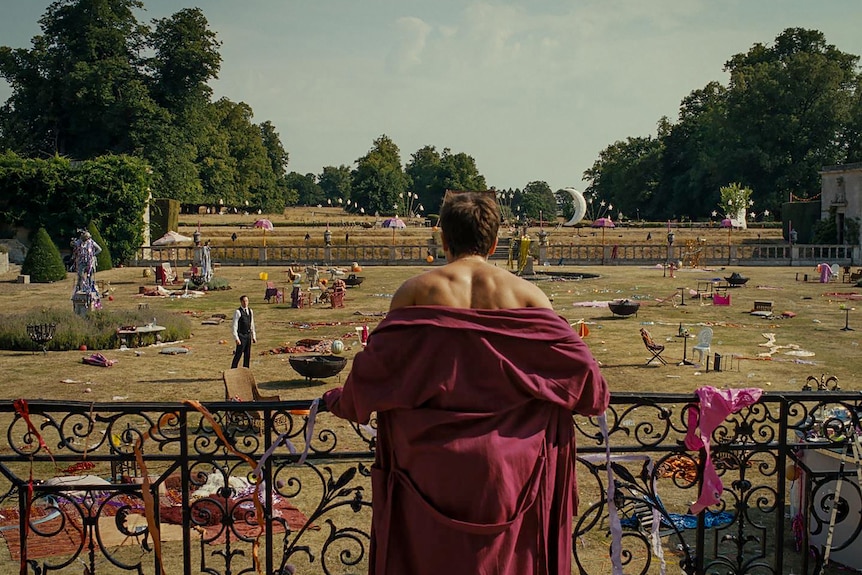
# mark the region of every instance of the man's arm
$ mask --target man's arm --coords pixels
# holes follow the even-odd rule
[[[250,333],[253,343],[256,343],[256,332],[254,318],[254,314],[253,310],[249,307],[250,325]]]
[[[239,310],[235,310],[232,322],[232,334],[236,344],[238,345],[240,342],[238,332],[238,327],[240,316]]]

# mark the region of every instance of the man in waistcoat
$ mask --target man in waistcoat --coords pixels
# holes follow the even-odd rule
[[[240,307],[235,311],[232,324],[232,331],[236,346],[231,368],[237,368],[241,356],[243,359],[243,366],[248,368],[250,363],[251,344],[256,342],[256,336],[253,312],[249,307],[249,301],[248,296],[244,295],[240,297]]]

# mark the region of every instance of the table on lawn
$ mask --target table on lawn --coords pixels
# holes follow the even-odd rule
[[[116,331],[121,340],[124,341],[127,347],[133,347],[134,336],[137,335],[137,347],[143,346],[143,339],[145,335],[153,334],[157,340],[157,334],[165,330],[167,327],[152,324],[151,325],[139,326],[132,328],[121,328]]]

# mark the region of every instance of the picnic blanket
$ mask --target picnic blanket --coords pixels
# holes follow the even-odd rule
[[[70,501],[59,500],[55,508],[47,506],[34,506],[31,512],[31,521],[38,523],[40,532],[46,534],[43,538],[33,531],[29,533],[27,543],[29,559],[37,559],[59,555],[72,555],[80,548],[86,550],[90,542],[90,536],[75,505]],[[259,530],[250,496],[229,498],[213,495],[199,500],[191,508],[192,526],[198,526],[204,541],[212,545],[225,544],[227,537],[221,509],[228,509],[231,514],[231,540],[236,541],[238,537],[249,539],[255,537]],[[131,512],[125,519],[128,528],[145,527],[143,504],[139,498],[115,494],[108,500],[109,494],[103,493],[97,497],[98,501],[93,509],[99,509],[101,502],[107,502],[97,518],[99,536],[106,548],[143,543],[143,537],[127,537],[116,528],[115,517],[122,506],[128,506]],[[182,540],[182,520],[181,491],[169,488],[160,499],[159,512],[162,524],[160,532],[162,541]],[[286,526],[295,533],[308,522],[308,517],[283,498],[274,495],[272,513],[274,520],[269,528],[272,533],[283,533]],[[5,541],[9,555],[13,561],[20,561],[20,533],[18,527],[19,516],[17,507],[0,508],[0,538]],[[98,550],[98,542],[92,541]],[[319,529],[318,525],[310,529]]]

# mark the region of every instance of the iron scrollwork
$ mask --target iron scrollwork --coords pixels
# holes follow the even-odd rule
[[[314,429],[309,430],[308,402],[259,403],[260,418],[235,401],[205,404],[211,419],[187,404],[101,404],[37,401],[29,402],[29,424],[10,404],[0,405],[0,424],[6,425],[6,443],[0,449],[0,530],[19,530],[25,520],[29,535],[18,544],[28,550],[28,572],[41,574],[79,569],[82,562],[93,575],[103,572],[155,573],[155,544],[142,485],[147,482],[169,572],[222,574],[254,571],[254,550],[258,545],[262,571],[269,574],[303,573],[346,574],[366,571],[369,558],[371,514],[370,467],[375,455],[376,425],[354,426],[325,413],[318,414]],[[662,561],[687,574],[720,572],[737,575],[769,573],[814,573],[825,560],[825,539],[831,525],[836,532],[830,549],[833,561],[840,561],[862,534],[862,500],[852,448],[859,424],[860,397],[837,390],[812,392],[768,393],[758,403],[728,416],[711,435],[711,457],[724,488],[718,503],[693,516],[688,507],[697,499],[704,482],[704,450],[687,450],[684,439],[699,406],[691,394],[614,394],[606,417],[610,460],[597,418],[574,417],[578,449],[579,512],[573,524],[574,566],[581,575],[609,573],[610,551],[618,551],[626,573],[654,573]],[[614,505],[623,529],[618,544],[611,535],[608,481],[613,481]],[[80,479],[75,487],[49,480],[56,476]],[[837,498],[835,484],[839,479],[845,483]]]

